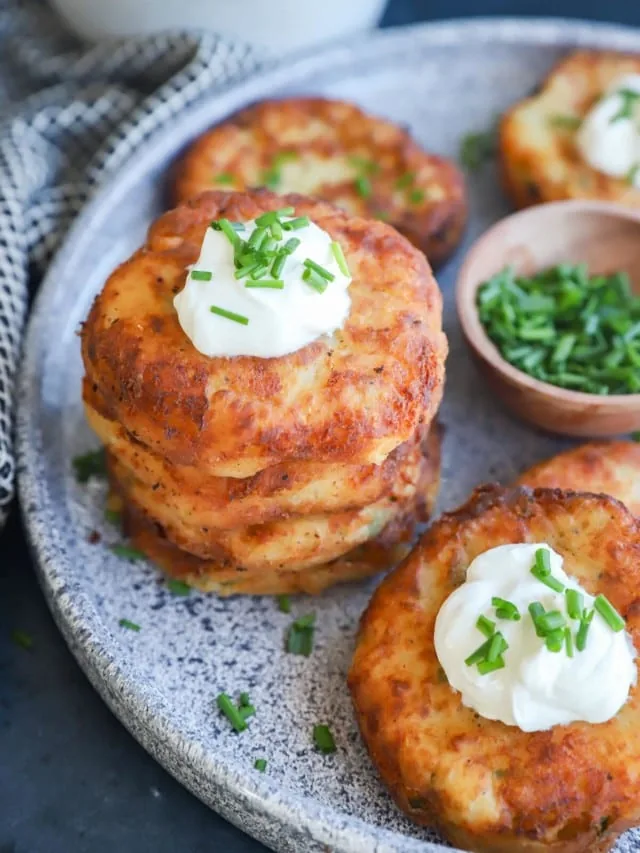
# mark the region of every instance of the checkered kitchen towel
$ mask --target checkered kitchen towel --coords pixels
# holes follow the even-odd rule
[[[205,92],[245,76],[256,67],[257,60],[247,47],[234,45],[210,33],[167,34],[88,47],[73,38],[41,0],[0,0],[0,529],[14,490],[13,414],[16,401],[14,385],[28,303],[53,252],[57,249],[71,222],[96,187],[117,168],[153,132]]]

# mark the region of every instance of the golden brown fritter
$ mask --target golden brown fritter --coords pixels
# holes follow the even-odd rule
[[[417,526],[427,521],[437,498],[440,468],[439,441],[431,438],[429,453],[425,457],[417,490],[410,499],[397,503],[394,513],[384,528],[376,533],[370,529],[367,541],[332,560],[306,567],[292,565],[290,560],[283,566],[252,568],[224,559],[203,560],[178,548],[170,542],[161,526],[152,522],[131,505],[123,505],[119,497],[119,508],[123,509],[124,529],[134,545],[143,552],[167,574],[184,581],[194,588],[223,595],[244,594],[266,595],[292,593],[318,593],[335,584],[362,579],[386,570],[400,562],[408,553],[415,538]],[[291,540],[287,546],[293,550],[297,544]]]
[[[363,617],[349,681],[359,726],[372,758],[398,806],[417,822],[437,826],[454,845],[481,853],[572,853],[608,849],[620,832],[640,822],[640,691],[636,685],[617,717],[603,724],[575,723],[533,733],[482,718],[461,703],[460,694],[447,684],[434,650],[434,623],[443,602],[464,579],[471,560],[486,550],[507,543],[546,541],[565,558],[565,569],[592,593],[603,592],[623,615],[636,647],[640,647],[640,522],[614,498],[544,489],[505,489],[489,486],[478,489],[463,507],[435,522],[408,559],[380,585]]]
[[[202,526],[185,514],[178,514],[151,488],[139,482],[112,454],[108,454],[108,463],[112,482],[127,504],[133,507],[163,528],[166,538],[179,548],[201,558],[254,570],[299,570],[331,561],[376,536],[413,501],[420,484],[430,473],[435,463],[434,454],[439,458],[439,439],[435,432],[430,443],[425,442],[424,450],[399,465],[390,489],[374,503],[357,509],[294,516],[281,520],[227,529]]]
[[[537,464],[521,475],[517,484],[533,487],[558,488],[568,490],[607,494],[622,502],[635,516],[640,516],[640,443],[631,441],[595,441],[578,446]]]
[[[333,202],[353,215],[384,219],[394,226],[424,252],[433,266],[441,264],[457,246],[464,228],[467,207],[463,178],[456,166],[444,158],[424,152],[404,129],[388,121],[368,115],[352,104],[319,98],[297,98],[262,102],[245,110],[204,134],[193,145],[177,166],[174,193],[180,202],[212,188],[242,190],[263,185],[282,193],[300,193]]]
[[[151,227],[146,245],[112,274],[95,301],[81,333],[87,387],[96,389],[104,401],[104,416],[120,422],[131,436],[174,464],[197,466],[213,476],[248,477],[269,466],[293,460],[324,462],[378,463],[432,419],[441,400],[447,344],[441,329],[442,297],[425,257],[390,226],[350,216],[328,204],[296,196],[280,197],[266,191],[247,193],[210,192],[164,215]],[[205,230],[211,221],[222,216],[243,221],[284,205],[293,205],[298,215],[308,215],[342,245],[353,277],[350,292],[352,307],[344,328],[331,337],[323,337],[290,355],[269,359],[249,357],[208,358],[194,348],[179,325],[172,298],[183,286],[188,265],[196,261]]]
[[[578,51],[571,54],[557,65],[543,83],[539,92],[515,105],[503,116],[500,127],[499,153],[504,185],[508,195],[518,208],[542,202],[577,198],[610,201],[630,207],[640,207],[640,190],[631,186],[625,178],[614,178],[596,171],[584,160],[576,144],[577,126],[604,91],[622,75],[640,72],[640,55],[605,52]]]
[[[335,463],[289,462],[267,468],[248,478],[211,477],[194,467],[173,465],[131,438],[117,422],[104,418],[88,402],[96,396],[87,388],[85,409],[89,425],[124,469],[136,479],[136,491],[146,494],[158,508],[158,521],[167,514],[174,519],[185,519],[191,527],[228,528],[260,524],[297,515],[307,515],[357,509],[372,503],[391,491],[402,467],[411,466],[417,469],[421,456],[420,435],[396,448],[381,464],[352,465]]]

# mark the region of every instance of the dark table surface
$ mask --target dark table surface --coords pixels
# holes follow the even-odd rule
[[[256,853],[267,849],[222,819],[194,798],[148,756],[104,706],[83,675],[54,626],[36,582],[18,511],[16,507],[0,539],[0,853],[145,853],[203,852]],[[383,25],[396,25],[422,20],[478,14],[560,15],[640,25],[640,6],[630,0],[412,0],[391,0]],[[10,640],[10,633],[17,628],[33,637],[34,647],[29,652]]]

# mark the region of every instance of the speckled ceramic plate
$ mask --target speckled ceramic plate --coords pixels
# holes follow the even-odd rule
[[[119,536],[103,522],[103,486],[78,487],[70,473],[70,458],[96,444],[84,422],[80,399],[81,361],[76,330],[110,270],[139,244],[149,220],[162,209],[165,168],[190,138],[252,100],[283,93],[321,94],[354,100],[367,109],[407,124],[427,149],[455,157],[462,134],[487,128],[509,104],[527,94],[563,52],[579,44],[640,51],[640,33],[609,27],[557,21],[494,20],[427,25],[377,34],[355,45],[339,46],[268,72],[206,101],[152,140],[86,208],[51,269],[35,305],[28,336],[22,379],[19,425],[21,498],[46,597],[65,638],[97,690],[139,741],[188,788],[233,822],[278,851],[428,851],[441,849],[434,835],[409,823],[398,813],[381,787],[358,736],[345,683],[357,621],[371,593],[372,584],[338,588],[314,600],[299,598],[293,604],[293,616],[317,611],[317,643],[310,659],[283,654],[283,634],[292,617],[280,613],[271,598],[172,597],[151,565],[122,561],[107,549]],[[512,421],[495,405],[470,364],[455,317],[451,287],[464,245],[439,278],[446,300],[446,328],[451,346],[443,415],[446,432],[441,506],[452,507],[482,480],[511,480],[523,467],[558,448],[556,442]],[[465,245],[508,210],[491,166],[469,180],[472,217]],[[258,711],[246,733],[235,735],[213,706],[218,692],[235,693],[247,689]],[[314,751],[311,735],[314,723],[330,722],[339,750],[326,757]],[[141,625],[139,634],[118,627],[122,616]],[[265,775],[252,769],[256,757],[269,759]],[[103,541],[90,545],[87,537],[98,529]]]

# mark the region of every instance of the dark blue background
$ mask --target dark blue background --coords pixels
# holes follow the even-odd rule
[[[176,853],[211,853],[257,853],[266,849],[234,828],[197,801],[154,762],[113,717],[89,685],[55,629],[36,583],[18,516],[15,511],[0,541],[0,853]],[[640,5],[634,0],[408,0],[391,0],[383,24],[396,25],[422,20],[473,15],[559,15],[640,25]],[[30,653],[12,644],[8,635],[15,627],[30,633],[36,644]]]

